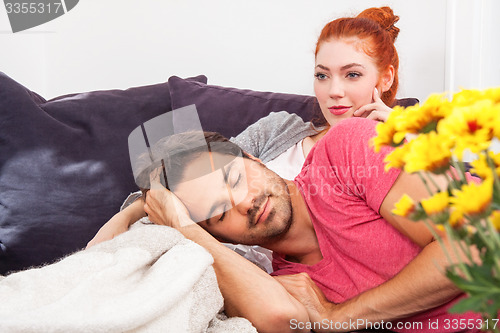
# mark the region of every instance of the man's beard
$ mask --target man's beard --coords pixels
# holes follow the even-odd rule
[[[293,212],[290,195],[286,182],[280,177],[272,171],[264,167],[266,174],[266,182],[273,185],[267,191],[259,196],[256,200],[253,208],[249,209],[248,222],[247,222],[249,233],[241,243],[249,245],[263,245],[280,239],[287,233],[291,226],[293,221]],[[260,211],[261,207],[268,200],[273,200],[273,206],[266,219],[259,222],[256,226],[257,213]],[[267,226],[263,231],[261,226],[260,234],[253,234],[252,231],[257,229],[260,225]]]

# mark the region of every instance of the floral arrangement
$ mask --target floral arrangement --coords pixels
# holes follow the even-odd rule
[[[386,168],[399,168],[408,173],[418,173],[429,191],[430,197],[417,202],[404,194],[392,212],[416,221],[424,221],[441,244],[450,262],[446,270],[447,277],[469,296],[456,304],[450,311],[459,313],[469,311],[481,313],[484,319],[483,330],[499,332],[498,314],[500,309],[500,155],[491,150],[492,143],[500,138],[500,87],[483,90],[463,90],[453,95],[451,101],[440,94],[431,95],[423,104],[404,109],[396,107],[385,123],[377,124],[377,135],[372,142],[376,151],[385,146],[397,147],[385,158]],[[447,188],[439,188],[431,174],[445,176]],[[478,157],[469,164],[463,162],[465,151],[469,151]],[[448,251],[442,242],[445,235],[453,248]],[[462,260],[452,262],[450,251]],[[438,190],[431,191],[431,187]]]

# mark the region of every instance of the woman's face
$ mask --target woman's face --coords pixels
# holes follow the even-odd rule
[[[367,55],[361,47],[360,41],[357,37],[347,40],[339,40],[335,39],[322,43],[316,57],[315,72],[314,90],[323,114],[329,124],[333,126],[340,120],[352,117],[354,112],[359,108],[367,104],[372,103],[373,99],[374,88],[377,87],[381,95],[382,91],[378,86],[379,76],[379,72],[372,58]]]

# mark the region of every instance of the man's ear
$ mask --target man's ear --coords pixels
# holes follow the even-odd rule
[[[251,160],[256,161],[262,164],[263,164],[262,160],[250,154],[245,152],[245,153]]]
[[[394,66],[390,65],[389,65],[387,69],[381,73],[378,86],[379,88],[380,94],[389,90],[393,84],[394,80],[395,71]]]

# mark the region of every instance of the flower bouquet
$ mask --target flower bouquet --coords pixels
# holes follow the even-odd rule
[[[399,168],[408,173],[418,173],[429,191],[430,198],[416,202],[405,194],[392,212],[415,221],[424,221],[444,249],[450,263],[445,273],[454,284],[469,296],[452,306],[451,312],[475,311],[484,317],[483,330],[499,332],[498,315],[500,308],[500,154],[492,152],[492,143],[500,139],[500,87],[483,90],[461,90],[450,100],[439,94],[432,95],[422,104],[404,109],[396,107],[385,123],[377,124],[377,135],[372,142],[377,152],[383,146],[397,147],[385,158],[386,168]],[[439,188],[430,173],[446,177],[447,188]],[[478,156],[469,164],[464,162],[464,154],[468,151]],[[451,244],[451,250],[447,251],[442,240],[446,236]],[[451,261],[451,253],[462,260]],[[430,184],[439,191],[430,191]],[[472,178],[468,171],[477,177]]]

